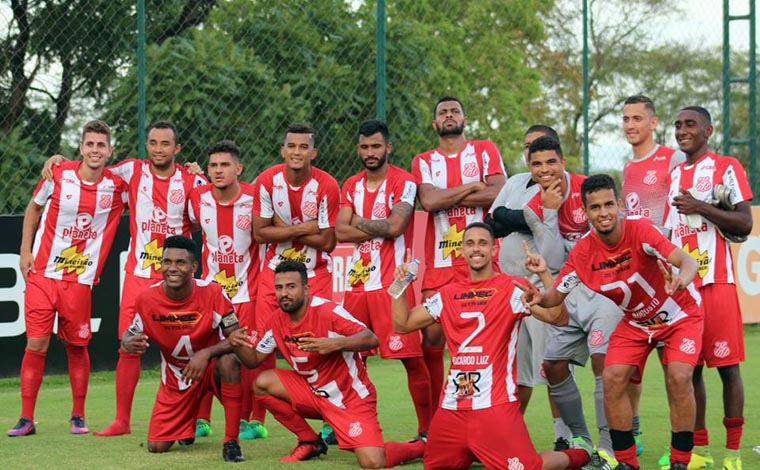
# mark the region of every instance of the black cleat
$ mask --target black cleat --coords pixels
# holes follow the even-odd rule
[[[555,451],[559,451],[566,450],[570,449],[570,444],[568,440],[563,437],[560,437],[555,440],[553,450]]]
[[[238,441],[234,439],[232,439],[224,443],[223,450],[223,460],[226,462],[234,462],[232,463],[242,462],[245,460],[242,454]]]

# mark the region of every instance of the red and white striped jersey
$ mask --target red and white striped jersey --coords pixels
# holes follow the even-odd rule
[[[129,330],[133,334],[144,334],[159,347],[161,355],[161,379],[163,384],[180,391],[188,389],[192,384],[181,380],[182,370],[196,353],[221,341],[220,330],[236,322],[233,306],[219,285],[203,280],[193,279],[192,294],[186,299],[179,301],[170,299],[163,290],[163,280],[138,293],[135,305],[136,314]]]
[[[406,248],[412,248],[414,221],[411,217],[404,233],[395,238],[386,238],[378,237],[355,244],[347,275],[346,290],[355,292],[372,291],[389,287],[393,282],[396,268],[404,263]],[[404,202],[415,208],[416,187],[411,174],[390,164],[384,181],[373,191],[367,190],[365,170],[348,178],[344,184],[341,202],[341,206],[351,207],[354,213],[366,219],[388,219],[395,204]]]
[[[296,325],[291,321],[289,315],[280,310],[270,316],[261,339],[257,345],[257,351],[266,354],[272,354],[276,348],[294,370],[304,378],[315,394],[327,399],[337,407],[344,408],[344,402],[357,398],[363,399],[371,394],[375,395],[374,387],[368,376],[365,365],[359,352],[339,351],[325,355],[315,352],[302,351],[298,347],[299,339],[307,337],[323,338],[347,337],[359,333],[367,326],[353,317],[342,306],[323,298],[314,296],[309,299],[309,305],[305,315]]]
[[[203,236],[202,277],[209,281],[214,281],[221,285],[234,304],[249,302],[255,299],[256,295],[258,274],[261,267],[261,255],[263,251],[253,237],[252,226],[252,215],[254,196],[253,185],[240,182],[240,193],[235,200],[227,204],[220,203],[214,196],[214,186],[210,184],[193,189],[190,194],[190,203],[188,209],[189,217],[192,222],[200,224]]]
[[[682,152],[659,144],[650,154],[640,159],[632,159],[626,163],[623,171],[622,192],[622,197],[625,202],[626,214],[631,216],[640,215],[653,221],[656,225],[661,226],[667,198],[669,175],[671,169],[686,158]]]
[[[476,410],[517,401],[517,346],[519,327],[523,317],[529,315],[520,297],[523,292],[513,286],[513,279],[526,280],[498,272],[488,279],[481,281],[462,280],[458,283],[446,285],[424,302],[423,306],[437,322],[442,325],[450,357],[450,369],[441,399],[440,408],[454,410]]]
[[[127,159],[109,168],[125,180],[129,187],[130,227],[130,244],[125,271],[133,274],[138,277],[161,279],[160,267],[164,240],[167,236],[178,235],[190,236],[190,223],[187,213],[187,201],[191,188],[209,183],[202,175],[194,175],[187,172],[183,166],[175,163],[175,171],[170,177],[162,178],[154,175],[149,161]]]
[[[437,148],[415,156],[412,162],[412,173],[417,184],[431,184],[438,188],[452,188],[466,184],[480,181],[485,183],[488,176],[497,175],[507,175],[499,151],[494,143],[488,140],[469,140],[461,151],[455,155],[445,155]],[[443,268],[466,263],[461,255],[464,228],[470,223],[484,220],[488,208],[465,206],[456,206],[445,211],[447,218],[437,217],[432,214],[428,214],[425,239],[425,262],[427,267]]]
[[[589,231],[589,224],[583,207],[580,188],[587,176],[566,172],[565,176],[568,183],[568,192],[558,211],[558,223],[560,234],[562,237],[571,242],[577,240]],[[527,203],[526,208],[532,211],[542,223],[545,220],[543,212],[544,208],[540,192],[539,192]]]
[[[690,315],[701,315],[698,305],[700,297],[693,285],[669,295],[665,291],[665,283],[656,259],[664,260],[678,247],[669,241],[649,219],[638,216],[621,218],[622,234],[618,242],[611,246],[604,242],[592,231],[578,241],[570,253],[566,262],[555,281],[554,286],[559,292],[568,293],[581,283],[590,289],[610,299],[623,310],[625,320],[634,326],[646,330],[656,330]]]
[[[105,168],[99,181],[92,183],[84,182],[77,173],[82,160],[62,162],[60,166],[53,166],[53,180],[40,180],[33,194],[33,203],[44,207],[33,245],[34,266],[36,271],[51,279],[63,280],[92,286],[97,284],[117,230],[121,214],[127,201],[127,186],[123,180]]]
[[[673,199],[680,194],[680,190],[694,188],[696,192],[695,199],[708,202],[713,199],[713,187],[721,183],[731,190],[731,202],[735,204],[752,200],[753,196],[743,167],[740,162],[732,157],[718,155],[712,152],[708,152],[691,166],[684,162],[675,167],[670,173],[668,201],[664,217],[664,227],[671,230],[671,240],[698,261],[699,268],[698,275],[694,282],[698,287],[713,283],[734,283],[733,262],[729,244],[720,234],[714,223],[702,217],[702,226],[694,230],[688,225],[685,216],[678,213],[672,206]]]
[[[340,203],[340,189],[335,179],[324,171],[312,166],[310,178],[300,187],[292,187],[287,181],[285,164],[278,164],[267,169],[258,176],[254,182],[255,194],[253,216],[271,218],[276,214],[285,224],[296,225],[316,219],[320,229],[334,227]],[[264,268],[274,270],[281,261],[288,259],[302,262],[306,265],[309,277],[314,277],[317,271],[325,275],[332,272],[332,268],[330,254],[296,241],[269,244],[264,261]]]

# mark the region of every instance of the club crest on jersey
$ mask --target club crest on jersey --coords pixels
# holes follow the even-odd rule
[[[398,335],[391,335],[389,336],[388,345],[390,350],[395,352],[400,350],[404,347],[403,342],[400,336]]]
[[[112,203],[112,196],[110,195],[101,195],[100,199],[98,204],[101,209],[107,209],[111,207]]]
[[[581,224],[587,221],[586,215],[584,210],[582,207],[578,207],[572,211],[572,218],[575,224]]]
[[[710,176],[699,176],[695,185],[695,189],[701,192],[706,192],[712,189],[712,184]]]
[[[523,470],[525,469],[524,464],[521,463],[518,457],[514,457],[512,458],[508,458],[507,462],[508,466],[508,470]]]
[[[241,230],[248,230],[251,226],[251,217],[248,215],[238,215],[236,222],[236,227]]]
[[[348,432],[349,436],[353,438],[357,437],[363,433],[362,427],[361,426],[361,422],[352,422],[354,423],[350,423]]]
[[[463,176],[469,177],[470,178],[474,177],[478,175],[478,171],[477,164],[474,162],[469,162],[464,165],[463,172]]]
[[[696,344],[694,340],[686,338],[683,338],[681,344],[678,348],[684,353],[690,355],[696,354]]]
[[[372,212],[373,216],[380,219],[388,217],[387,216],[385,203],[384,205],[382,202],[376,202],[373,207]]]
[[[719,358],[723,358],[728,357],[731,353],[731,351],[727,341],[716,341],[714,345],[714,355]]]
[[[185,202],[185,198],[184,191],[181,189],[175,189],[170,191],[169,197],[169,201],[174,204],[182,204]]]
[[[643,179],[643,183],[647,185],[654,185],[657,183],[658,179],[656,174],[656,170],[647,170],[646,174]]]
[[[308,201],[303,203],[302,210],[302,214],[307,217],[313,219],[317,218],[318,212],[318,207],[316,202]]]

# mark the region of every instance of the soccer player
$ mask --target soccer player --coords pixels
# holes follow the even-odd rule
[[[506,172],[498,149],[494,143],[488,140],[469,140],[464,136],[467,120],[462,103],[456,97],[446,96],[438,100],[434,108],[432,125],[439,137],[439,147],[415,156],[412,162],[412,173],[418,186],[418,198],[423,209],[429,213],[426,228],[424,263],[426,267],[421,289],[423,298],[427,298],[437,289],[467,274],[467,266],[461,254],[462,235],[465,227],[475,221],[483,221],[487,210],[506,181]],[[423,355],[431,377],[432,403],[437,403],[443,379],[443,359],[444,341],[439,324],[432,324],[423,331]],[[493,266],[498,270],[497,259]]]
[[[624,135],[631,147],[633,158],[624,165],[621,192],[627,215],[640,215],[649,219],[661,228],[668,187],[668,176],[671,169],[686,158],[682,152],[657,144],[654,140],[654,132],[659,122],[653,101],[649,97],[642,95],[633,95],[624,100],[622,124]],[[643,454],[643,445],[641,441],[640,421],[638,412],[642,385],[632,383],[629,395],[632,401],[633,415],[633,431],[637,446],[637,455]],[[669,465],[669,455],[665,454],[661,460],[661,465]]]
[[[406,443],[384,442],[377,418],[376,405],[376,392],[359,353],[379,346],[377,337],[364,325],[342,307],[327,299],[312,295],[306,267],[301,262],[286,260],[279,264],[275,271],[274,286],[280,310],[269,318],[263,335],[254,347],[245,329],[238,330],[229,338],[234,350],[245,366],[255,367],[278,349],[293,370],[277,369],[262,371],[255,384],[255,391],[275,418],[298,437],[298,443],[289,455],[281,458],[279,462],[292,462],[311,459],[327,452],[327,446],[303,418],[320,418],[331,424],[337,434],[340,449],[353,451],[361,468],[378,468],[391,467],[422,456],[425,444],[423,439]]]
[[[15,426],[6,433],[10,437],[35,434],[34,413],[37,397],[43,378],[46,357],[55,318],[58,319],[58,336],[65,344],[73,403],[69,429],[73,435],[89,433],[85,418],[85,402],[90,370],[90,361],[87,346],[91,338],[91,289],[97,284],[117,229],[120,217],[126,202],[126,183],[104,167],[112,152],[110,127],[102,121],[96,120],[84,124],[79,149],[82,160],[65,162],[53,170],[51,181],[41,178],[25,211],[20,252],[20,270],[26,283],[24,297],[27,344],[21,366],[20,383],[22,402],[21,417]]]
[[[702,297],[705,324],[700,363],[694,371],[695,390],[704,392],[703,365],[717,368],[723,384],[724,424],[727,436],[723,468],[729,470],[741,469],[740,444],[744,421],[743,415],[744,393],[739,364],[744,361],[743,325],[733,271],[733,264],[728,237],[749,235],[753,224],[750,203],[753,196],[742,164],[733,158],[716,154],[708,150],[708,140],[713,131],[710,113],[702,107],[688,106],[679,112],[675,121],[675,136],[681,151],[686,154],[686,160],[671,171],[668,198],[669,204],[665,211],[664,227],[671,230],[671,240],[698,261],[699,269],[695,283]],[[705,421],[706,395],[698,393],[695,444],[706,461],[713,464],[708,449],[708,434]],[[722,185],[726,196],[718,207],[711,203],[715,199],[720,199],[718,185]]]
[[[515,276],[533,276],[524,266],[525,257],[522,242],[526,242],[531,250],[536,250],[534,239],[523,214],[523,208],[539,191],[540,186],[533,180],[530,171],[511,176],[498,194],[485,220],[495,232],[496,237],[503,237],[499,254],[499,264],[502,272]],[[530,316],[521,321],[517,357],[518,363],[518,395],[522,414],[526,410],[536,383],[548,385],[542,369],[546,339],[546,324]],[[550,405],[554,423],[555,439],[555,450],[568,448],[572,433],[565,424],[549,394]],[[537,124],[527,129],[524,136],[523,155],[527,166],[529,162],[529,149],[532,142],[538,138],[548,136],[559,141],[559,137],[555,130],[549,126]]]
[[[123,332],[122,349],[132,354],[143,354],[148,346],[149,339],[158,345],[162,357],[160,382],[148,432],[148,451],[154,453],[166,453],[177,440],[184,445],[194,442],[196,416],[200,403],[207,391],[211,390],[223,402],[225,414],[225,436],[223,448],[223,459],[228,462],[240,462],[244,460],[237,439],[241,403],[240,366],[228,342],[220,340],[219,329],[226,336],[239,326],[232,304],[220,285],[209,281],[195,280],[193,276],[198,266],[195,243],[191,239],[181,236],[170,236],[164,240],[161,264],[163,280],[141,291],[135,299],[135,312],[131,325]]]
[[[441,323],[451,357],[449,373],[441,398],[440,407],[433,417],[423,460],[426,469],[466,469],[477,459],[487,468],[537,470],[578,468],[588,462],[590,449],[570,449],[559,452],[545,452],[540,455],[535,451],[522,416],[516,391],[516,348],[520,323],[525,316],[531,314],[520,299],[522,291],[515,286],[517,278],[493,270],[493,258],[497,249],[491,228],[483,222],[475,222],[464,228],[462,254],[468,265],[468,275],[442,287],[433,295],[410,311],[406,299],[401,297],[392,301],[394,329],[399,332],[409,332],[425,328],[434,322]],[[532,313],[544,322],[567,323],[567,313],[560,307],[549,310],[534,308]],[[396,274],[397,278],[407,277],[406,267],[401,265]],[[550,274],[542,273],[542,282],[551,283]]]
[[[405,336],[394,333],[390,315],[391,308],[389,296],[385,292],[392,283],[396,267],[404,262],[405,250],[411,249],[413,240],[413,223],[416,187],[411,174],[387,162],[392,148],[386,123],[378,120],[369,120],[361,124],[358,133],[357,152],[365,169],[346,180],[335,230],[338,241],[355,243],[348,273],[343,303],[344,308],[370,328],[379,337],[381,357],[385,359],[400,359],[406,370],[409,390],[416,411],[418,423],[418,439],[426,435],[432,414],[430,378],[422,356],[421,337],[419,331]],[[407,290],[408,294],[413,298],[413,290]]]
[[[296,260],[306,265],[313,295],[332,299],[332,279],[330,254],[336,246],[335,225],[340,202],[340,189],[335,179],[325,171],[312,166],[312,162],[317,156],[314,132],[311,127],[301,124],[288,125],[281,153],[285,163],[272,166],[260,174],[254,182],[253,234],[260,245],[268,244],[261,269],[255,319],[256,333],[261,334],[268,318],[279,309],[274,290],[274,270],[279,263],[285,260]],[[335,434],[326,426],[322,435],[333,445]],[[268,369],[274,367],[274,356],[263,366]]]
[[[585,179],[580,188],[584,211],[593,229],[576,243],[553,285],[541,291],[530,287],[522,298],[530,305],[553,306],[561,304],[571,291],[583,284],[618,304],[625,314],[610,338],[603,375],[605,408],[619,470],[639,469],[632,427],[632,408],[626,392],[631,378],[639,378],[647,357],[659,340],[664,343],[663,360],[670,408],[672,434],[671,438],[670,469],[685,470],[692,452],[695,408],[691,378],[701,345],[703,317],[698,305],[699,295],[691,284],[697,272],[697,263],[668,240],[648,219],[639,217],[618,218],[622,205],[613,180],[607,175],[595,175]],[[547,268],[539,262],[531,265],[538,274]],[[664,266],[664,261],[678,268],[678,274],[672,273]]]
[[[234,141],[222,140],[211,146],[208,152],[208,173],[211,184],[192,189],[188,210],[191,222],[200,226],[203,237],[202,278],[208,281],[213,281],[221,285],[232,302],[241,325],[254,329],[255,304],[262,247],[256,243],[251,229],[254,194],[254,186],[238,180],[243,170],[239,149]],[[269,434],[263,423],[266,409],[253,403],[252,384],[259,369],[253,371],[243,367],[241,374],[243,397],[239,439],[265,438]],[[208,416],[211,402],[204,402],[200,410]],[[254,413],[250,423],[248,421],[253,409]]]
[[[588,445],[593,445],[582,409],[581,395],[569,366],[573,364],[583,366],[590,357],[595,381],[594,400],[599,438],[598,450],[603,457],[614,464],[613,451],[604,411],[602,373],[609,337],[623,314],[610,300],[596,294],[584,285],[568,298],[565,304],[570,316],[570,323],[565,326],[548,326],[547,340],[543,365],[549,384],[550,393],[564,421],[570,429],[574,440],[583,440]],[[589,230],[580,195],[580,186],[585,177],[565,171],[564,157],[559,142],[549,137],[542,137],[533,141],[529,149],[529,167],[533,178],[542,189],[525,206],[524,214],[534,236],[539,253],[545,258],[551,271],[556,274],[562,266],[572,245]]]

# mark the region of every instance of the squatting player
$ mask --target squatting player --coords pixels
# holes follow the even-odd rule
[[[584,180],[580,189],[585,213],[593,228],[575,244],[552,287],[539,291],[534,288],[528,289],[523,297],[527,304],[549,307],[561,304],[571,291],[582,284],[615,302],[625,314],[610,338],[603,375],[604,387],[604,402],[618,470],[639,469],[632,427],[632,410],[627,391],[631,378],[639,379],[647,357],[658,342],[665,343],[662,359],[664,364],[672,430],[670,460],[670,470],[686,470],[691,455],[696,408],[691,378],[701,347],[703,316],[698,304],[700,296],[691,284],[697,271],[696,262],[668,240],[648,219],[638,217],[618,218],[622,207],[614,182],[608,175],[594,175]],[[547,269],[543,260],[528,267],[538,273]],[[664,261],[680,269],[678,274],[671,274],[665,266]]]
[[[219,329],[226,336],[239,327],[233,306],[218,284],[192,278],[198,266],[195,243],[187,237],[171,236],[164,240],[161,265],[163,280],[141,291],[135,301],[135,313],[132,323],[123,334],[122,349],[133,354],[145,353],[149,339],[158,345],[162,358],[161,378],[148,430],[148,451],[154,453],[167,452],[176,440],[185,445],[194,441],[196,419],[199,405],[209,389],[217,396],[224,406],[225,420],[225,436],[223,448],[223,460],[230,462],[239,462],[244,460],[237,441],[241,401],[241,390],[239,380],[240,366],[227,341],[220,341]]]
[[[279,264],[275,271],[274,285],[280,310],[269,318],[264,334],[256,346],[249,342],[250,338],[244,328],[234,332],[230,339],[235,352],[246,366],[254,368],[277,349],[294,370],[274,369],[261,372],[255,383],[255,392],[275,418],[298,437],[298,443],[289,455],[281,458],[279,462],[292,462],[311,459],[327,452],[327,446],[317,433],[313,431],[304,418],[322,418],[334,428],[341,449],[353,451],[361,468],[378,468],[391,467],[422,456],[425,444],[423,439],[405,443],[384,442],[377,418],[376,405],[377,397],[375,389],[368,376],[359,352],[378,347],[377,337],[342,307],[329,300],[311,294],[307,270],[302,263],[289,260]]]
[[[385,359],[399,359],[406,369],[409,391],[416,411],[418,423],[418,437],[426,435],[432,415],[430,377],[422,356],[420,332],[404,335],[395,333],[392,326],[390,298],[385,292],[393,282],[396,266],[403,264],[406,250],[412,248],[416,186],[410,173],[388,163],[388,156],[392,148],[386,123],[377,119],[363,122],[359,128],[357,150],[364,170],[348,178],[344,184],[340,210],[336,222],[336,234],[338,241],[355,243],[348,273],[343,305],[353,316],[364,323],[378,336],[380,354]],[[414,296],[410,288],[406,294]]]
[[[739,451],[743,426],[744,390],[739,368],[745,357],[742,319],[733,270],[733,264],[729,242],[726,238],[732,235],[745,236],[751,232],[753,223],[750,206],[752,195],[743,166],[734,158],[715,154],[708,149],[708,140],[713,131],[710,114],[702,107],[685,107],[679,112],[675,121],[675,136],[680,148],[686,155],[686,161],[675,167],[670,174],[670,187],[664,221],[665,228],[670,229],[672,241],[697,260],[699,269],[695,283],[702,297],[705,325],[701,356],[707,366],[717,368],[723,384],[724,424],[726,431],[726,455],[723,462],[723,469],[734,470],[742,468]],[[700,450],[707,451],[708,437],[705,420],[705,394],[698,396],[695,443],[704,446]],[[722,185],[728,194],[722,206],[712,205],[716,185]],[[701,361],[695,370],[695,389],[704,389]],[[712,463],[712,457],[705,452],[705,461]]]
[[[44,372],[46,357],[54,322],[58,318],[58,336],[65,344],[73,401],[70,431],[75,435],[89,432],[85,420],[85,402],[90,370],[90,361],[87,346],[91,338],[91,289],[98,281],[115,235],[127,195],[124,181],[104,167],[114,148],[110,144],[110,129],[106,123],[97,120],[85,123],[79,147],[82,161],[67,161],[54,169],[50,180],[41,179],[25,212],[20,253],[20,270],[25,281],[24,300],[27,343],[21,366],[21,390],[22,404],[21,417],[16,425],[6,433],[9,437],[35,434],[34,411]]]
[[[498,148],[491,140],[467,140],[464,131],[468,121],[462,104],[456,97],[444,96],[435,104],[432,126],[440,138],[438,147],[415,156],[412,162],[412,173],[418,186],[418,198],[423,209],[429,213],[425,231],[425,272],[422,284],[422,298],[429,297],[437,289],[460,277],[467,276],[467,266],[461,254],[462,235],[465,227],[470,223],[484,220],[487,211],[506,180],[506,173]],[[431,377],[432,403],[437,403],[443,379],[443,349],[444,342],[439,324],[432,324],[423,331],[423,354]],[[493,266],[498,270],[496,259]]]
[[[433,417],[423,460],[426,469],[468,469],[476,458],[487,468],[537,470],[579,468],[588,462],[590,449],[569,449],[558,452],[548,451],[540,455],[535,451],[522,415],[517,394],[516,346],[521,318],[531,314],[520,299],[522,290],[513,285],[518,279],[506,274],[494,272],[492,262],[497,248],[491,228],[482,222],[475,222],[464,228],[462,254],[468,265],[469,275],[444,286],[420,305],[410,310],[404,297],[392,301],[394,328],[400,332],[410,332],[424,328],[435,322],[442,326],[451,357],[449,374],[441,398],[440,407]],[[531,312],[544,322],[567,323],[567,313],[560,307],[547,310],[535,307]],[[396,276],[401,279],[408,274],[404,265],[397,270]],[[542,273],[542,281],[548,285],[552,282],[549,273]],[[600,457],[594,453],[593,458],[599,462]]]

